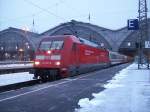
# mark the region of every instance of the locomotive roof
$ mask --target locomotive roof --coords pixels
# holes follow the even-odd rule
[[[42,40],[42,41],[52,39],[56,39],[57,37],[59,41],[59,39],[65,40],[63,39],[70,37],[68,38],[72,38],[72,40],[78,43],[82,43],[90,46],[97,47],[98,47],[98,44],[95,43],[83,38],[79,37],[79,38],[73,35],[58,35],[56,36],[47,36],[43,39]]]
[[[98,44],[95,43],[83,38],[79,37],[80,42],[87,45],[95,47],[98,47]]]
[[[73,35],[58,35],[54,36],[44,36],[46,37],[41,40],[44,41],[51,39],[52,41],[53,39],[56,40],[63,40],[67,38],[72,38],[72,40],[78,43],[80,43],[80,40],[76,37]]]

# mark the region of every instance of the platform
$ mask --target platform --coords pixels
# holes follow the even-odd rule
[[[138,65],[137,64],[133,64],[131,65],[125,69],[124,69],[115,75],[112,80],[110,80],[108,84],[104,85],[105,89],[106,88],[103,92],[95,93],[92,94],[94,98],[91,100],[90,100],[87,98],[81,99],[78,104],[80,105],[80,108],[76,109],[76,112],[150,112],[150,71],[147,67],[143,65],[141,69],[138,69]]]

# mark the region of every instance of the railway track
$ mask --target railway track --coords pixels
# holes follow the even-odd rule
[[[15,61],[17,62],[0,62],[0,74],[16,73],[19,72],[27,72],[32,70],[33,66],[33,62],[28,61],[30,62],[27,61],[23,62],[25,61],[21,62]]]
[[[59,80],[58,78],[54,77],[51,78],[53,79],[48,79],[44,81],[43,81],[40,79],[27,81],[25,82],[21,82],[13,84],[5,85],[4,86],[0,86],[0,93],[12,90],[20,89],[21,88],[31,86],[38,84],[47,83],[45,82],[50,82],[54,81]],[[99,70],[105,69],[109,69],[108,68],[120,65],[121,64],[116,64],[109,67],[106,67]],[[77,76],[73,76],[76,77],[81,76],[79,75]]]
[[[6,85],[2,86],[0,86],[0,93],[3,92],[13,90],[19,89],[19,88],[31,86],[36,84],[40,84],[41,83],[40,80],[29,80],[31,81],[21,82],[13,84]]]
[[[5,69],[7,68],[3,69],[0,69],[0,75],[3,74],[15,73],[22,72],[28,72],[32,71],[32,67],[28,67],[30,68],[9,68]]]
[[[40,79],[31,80],[23,82],[20,82],[12,84],[4,85],[0,86],[0,93],[12,90],[20,89],[20,88],[32,86],[38,84],[47,83],[45,82],[50,82],[54,81],[59,80],[59,79],[55,77],[51,77],[53,78],[45,80],[44,81]]]

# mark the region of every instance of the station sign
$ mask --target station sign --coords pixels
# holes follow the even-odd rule
[[[139,24],[138,19],[129,19],[127,22],[128,26],[128,30],[138,30],[139,28]]]
[[[145,41],[145,48],[150,48],[150,41]]]

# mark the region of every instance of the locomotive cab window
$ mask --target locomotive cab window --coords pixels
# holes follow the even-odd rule
[[[51,50],[55,49],[59,49],[58,50],[63,48],[63,41],[53,41],[52,43]]]
[[[51,41],[49,42],[42,42],[39,49],[42,50],[49,50],[52,42]]]
[[[42,50],[51,50],[58,49],[59,50],[63,48],[63,43],[65,42],[61,41],[51,41],[47,42],[43,41],[41,44],[39,49]]]

